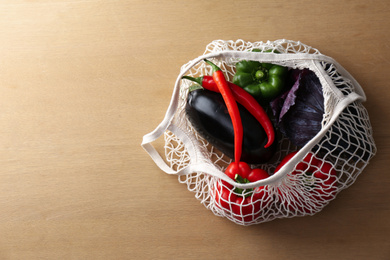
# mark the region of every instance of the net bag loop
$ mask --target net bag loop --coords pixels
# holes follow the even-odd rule
[[[187,187],[204,206],[212,211],[215,215],[225,217],[238,224],[245,225],[257,224],[279,218],[312,215],[320,211],[342,190],[350,186],[375,154],[376,149],[372,134],[372,130],[367,111],[362,105],[366,98],[364,91],[358,82],[338,63],[332,58],[322,54],[317,50],[302,43],[283,39],[282,40],[262,42],[228,41],[216,40],[207,45],[205,53],[183,65],[175,83],[171,100],[164,118],[154,131],[145,135],[141,145],[161,170],[168,174],[177,175],[180,183],[185,183]],[[272,160],[264,164],[251,166],[262,168],[272,175],[268,178],[249,183],[237,183],[223,172],[232,160],[212,146],[194,130],[185,113],[186,100],[191,83],[181,78],[185,75],[195,76],[212,75],[210,68],[202,62],[205,58],[211,60],[220,67],[230,81],[233,75],[236,63],[242,60],[259,61],[284,66],[290,69],[308,69],[316,74],[321,84],[324,98],[324,113],[320,131],[302,147],[296,147],[283,135],[278,141],[278,149]],[[332,171],[337,172],[330,183],[329,179],[318,182],[310,173],[327,174],[323,168],[331,164]],[[160,154],[152,143],[163,136],[165,154]],[[275,169],[284,157],[295,150],[295,155],[274,174]],[[234,193],[237,188],[252,191],[245,198]],[[251,52],[254,48],[262,50],[259,52]],[[318,163],[318,168],[312,167],[314,162]],[[311,159],[307,161],[309,154]]]

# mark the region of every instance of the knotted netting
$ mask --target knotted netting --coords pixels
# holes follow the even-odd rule
[[[144,136],[142,145],[156,163],[164,172],[178,176],[178,181],[186,186],[204,206],[218,216],[224,217],[240,225],[257,224],[279,218],[312,215],[320,211],[344,189],[352,185],[374,155],[376,150],[368,114],[361,102],[365,100],[365,95],[360,85],[343,67],[330,57],[323,55],[317,50],[300,42],[281,40],[262,42],[228,41],[216,40],[207,45],[204,54],[182,66],[175,85],[170,105],[164,119],[154,131]],[[321,83],[324,103],[324,109],[320,131],[302,147],[295,146],[289,139],[278,131],[277,149],[271,160],[266,163],[253,165],[250,167],[263,169],[270,174],[269,178],[250,183],[237,183],[224,174],[226,167],[232,162],[230,158],[214,147],[194,129],[185,112],[185,108],[191,82],[181,78],[185,75],[195,77],[212,74],[211,67],[202,62],[206,57],[219,66],[229,82],[233,78],[236,63],[242,60],[251,60],[275,64],[294,69],[308,69],[315,73]],[[160,137],[164,137],[164,151],[157,151],[151,143]],[[293,157],[275,172],[284,157],[293,153]],[[245,190],[237,194],[237,189]],[[254,49],[260,52],[250,52]]]

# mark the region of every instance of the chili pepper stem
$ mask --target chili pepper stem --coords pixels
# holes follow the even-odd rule
[[[196,77],[198,78],[187,76],[183,76],[182,79],[186,79],[192,81],[193,81],[201,85],[202,85],[203,79],[203,77]]]
[[[212,68],[214,72],[219,71],[221,71],[221,69],[216,65],[210,61],[206,59],[204,59],[205,62],[211,66],[212,66]]]
[[[190,86],[188,90],[189,90],[189,92],[195,91],[195,90],[199,89],[203,89],[203,87],[201,85],[197,84]]]

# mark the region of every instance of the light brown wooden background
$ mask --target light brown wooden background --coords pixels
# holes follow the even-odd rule
[[[15,0],[0,2],[0,259],[239,259],[390,259],[390,209],[389,202],[390,166],[390,134],[389,41],[390,13],[389,2],[381,0],[327,1],[207,1],[69,0]],[[277,40],[283,38],[301,41],[336,59],[361,83],[369,99],[365,104],[369,112],[379,152],[352,187],[344,191],[320,213],[312,217],[278,220],[250,227],[243,227],[213,215],[174,177],[161,172],[140,146],[143,135],[153,130],[163,118],[171,97],[174,82],[182,64],[202,54],[206,45],[214,39],[257,41]]]

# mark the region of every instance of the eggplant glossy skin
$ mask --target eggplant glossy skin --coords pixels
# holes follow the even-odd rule
[[[188,118],[195,130],[212,145],[229,157],[234,159],[234,131],[231,119],[227,108],[221,95],[218,93],[203,89],[197,89],[189,93],[185,110]],[[268,148],[263,148],[267,142],[267,136],[264,130],[260,124],[242,105],[238,104],[243,128],[243,143],[241,161],[251,164],[259,164],[264,163],[271,159],[275,152],[277,140]]]

